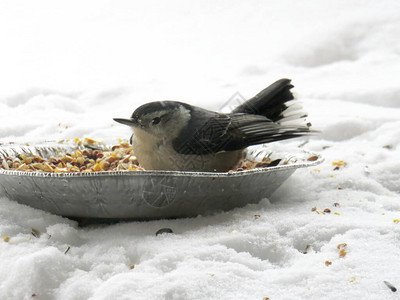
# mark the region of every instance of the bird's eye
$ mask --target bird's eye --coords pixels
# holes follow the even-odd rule
[[[152,125],[157,125],[161,120],[161,118],[160,117],[156,117],[152,119]]]

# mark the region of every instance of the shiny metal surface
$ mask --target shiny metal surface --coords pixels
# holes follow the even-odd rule
[[[285,157],[286,164],[270,167],[236,172],[222,173],[211,173],[167,171],[145,171],[74,173],[52,173],[13,171],[0,169],[0,194],[20,203],[55,214],[68,217],[83,218],[116,219],[138,219],[142,220],[151,219],[186,217],[192,217],[200,214],[203,215],[244,206],[249,203],[257,203],[263,198],[269,197],[297,168],[313,166],[324,161],[319,155],[316,161],[307,161],[307,158],[315,154],[302,151]],[[14,156],[20,153],[28,153],[48,157],[60,151],[71,151],[73,146],[53,144],[32,146],[0,145],[0,157]],[[262,148],[248,152],[248,156],[260,160],[266,155],[271,155]]]

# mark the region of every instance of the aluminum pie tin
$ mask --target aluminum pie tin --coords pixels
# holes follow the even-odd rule
[[[268,198],[296,169],[318,165],[324,160],[318,155],[304,151],[298,151],[298,153],[281,155],[275,154],[285,163],[277,166],[240,171],[219,173],[215,172],[145,171],[122,171],[79,173],[55,173],[16,171],[0,169],[0,194],[17,202],[61,216],[78,219],[119,220],[145,220],[171,218],[193,217],[199,215],[206,215],[239,207],[252,203],[257,203],[264,198]],[[0,145],[0,157],[4,158],[9,156],[13,157],[19,154],[34,154],[46,158],[54,156],[61,151],[71,151],[82,147],[52,143],[47,143],[34,146]],[[247,157],[259,160],[272,153],[262,147],[247,152]],[[317,160],[311,161],[306,160],[311,156],[317,156]]]

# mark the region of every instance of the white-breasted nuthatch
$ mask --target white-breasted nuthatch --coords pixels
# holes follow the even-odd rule
[[[260,144],[302,136],[310,133],[309,124],[303,124],[307,115],[303,113],[294,98],[290,90],[293,86],[290,79],[280,79],[253,97],[237,107],[230,113],[225,114],[204,109],[181,102],[171,101],[165,101],[153,102],[142,105],[134,111],[130,119],[124,119],[114,118],[118,122],[130,126],[133,131],[131,142],[136,156],[141,166],[148,170],[175,170],[184,171],[223,172],[234,169],[243,157],[244,149],[252,145]]]

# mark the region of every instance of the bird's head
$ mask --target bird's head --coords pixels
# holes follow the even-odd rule
[[[115,121],[131,127],[135,134],[138,130],[160,138],[168,138],[172,139],[179,134],[182,128],[188,124],[190,117],[190,107],[186,104],[180,102],[170,101],[161,101],[157,102],[151,102],[138,107],[133,113],[129,119],[114,118]]]

